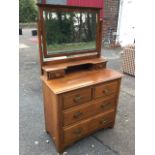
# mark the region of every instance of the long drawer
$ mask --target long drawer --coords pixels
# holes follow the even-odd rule
[[[105,99],[100,100],[96,102],[95,101],[76,107],[72,108],[68,110],[65,110],[63,113],[63,125],[66,126],[79,121],[87,118],[98,114],[101,113],[105,112],[109,110],[111,110],[115,108],[115,99],[113,95],[111,98]]]
[[[64,128],[64,142],[65,144],[69,144],[89,134],[97,130],[110,126],[114,121],[114,110],[111,110],[111,111],[101,114],[98,115],[92,118],[90,118],[86,120],[82,121],[79,123],[75,124],[75,125]]]

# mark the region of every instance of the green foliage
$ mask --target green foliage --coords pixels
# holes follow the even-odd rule
[[[90,42],[86,42],[72,43],[68,43],[56,44],[52,44],[48,46],[49,54],[51,51],[51,54],[62,53],[60,52],[64,53],[64,51],[69,53],[70,52],[82,50],[95,49],[96,45],[96,42],[94,41]]]
[[[69,13],[61,12],[53,12],[45,11],[44,14],[46,37],[46,41],[48,46],[52,44],[63,44],[74,43],[87,42],[95,41],[96,35],[96,14],[83,13],[67,12]]]
[[[19,22],[24,22],[22,23],[31,22],[35,22],[37,17],[37,10],[35,6],[35,1],[33,0],[19,0]]]
[[[46,32],[49,32],[46,35],[46,40],[48,45],[52,44],[50,43],[55,44],[67,43],[71,42],[72,38],[72,32],[73,22],[69,19],[68,18],[62,19],[62,13],[58,13],[57,16],[58,19],[54,18],[49,18],[51,19],[46,18],[45,26]]]

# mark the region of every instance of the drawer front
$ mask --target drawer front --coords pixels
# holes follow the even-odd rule
[[[104,97],[108,96],[116,92],[117,90],[118,85],[117,81],[116,81],[109,83],[100,85],[95,87],[95,88],[94,92],[95,90],[94,96],[95,98]]]
[[[93,66],[93,69],[97,69],[95,70],[100,69],[106,68],[106,62],[101,63],[95,64]]]
[[[92,121],[95,121],[90,124],[93,125],[89,127],[91,128],[92,127],[93,128],[94,126],[94,130],[99,129],[105,128],[113,124],[115,116],[114,110],[109,111],[111,112],[107,112],[103,114],[101,114]]]
[[[64,70],[58,70],[60,71],[51,72],[47,72],[47,79],[49,80],[58,78],[63,77],[65,73]],[[45,71],[45,73],[46,73],[46,72]]]
[[[88,103],[88,104],[81,105],[80,107],[76,107],[65,111],[63,113],[64,122],[64,126],[66,126],[81,120],[89,117],[93,115],[94,111],[93,108],[92,103]]]
[[[98,115],[93,118],[85,120],[86,121],[82,121],[82,122],[64,129],[64,139],[65,145],[70,144],[75,141],[80,139],[85,136],[88,135],[93,132],[99,129],[108,127],[109,126],[113,123],[114,119],[114,111],[110,111],[110,112]]]
[[[64,94],[63,97],[63,103],[64,109],[70,108],[70,107],[79,105],[86,102],[91,100],[92,96],[91,88],[87,88],[79,90]]]
[[[86,122],[76,125],[73,126],[68,128],[69,129],[64,130],[64,142],[67,146],[67,144],[71,144],[71,143],[76,141],[77,140],[81,139],[83,137],[87,134],[88,124],[89,126],[89,121],[84,121]]]
[[[112,98],[108,99],[95,103],[94,108],[95,114],[97,114],[109,111],[110,110],[114,110],[115,109],[115,105],[116,101],[115,103],[115,98]]]
[[[69,109],[64,111],[63,114],[64,121],[62,122],[64,122],[64,126],[71,125],[69,124],[75,123],[82,120],[97,114],[105,112],[110,110],[114,110],[115,106],[115,98],[109,98],[109,99],[97,101],[98,102],[84,104],[80,106]]]

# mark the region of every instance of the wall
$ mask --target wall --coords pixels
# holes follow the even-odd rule
[[[118,30],[117,33],[118,31],[117,41],[122,45],[120,46],[125,46],[129,44],[133,44],[135,39],[135,14],[136,8],[135,10],[134,0],[121,0],[120,5],[119,17],[118,24]]]
[[[117,28],[118,19],[119,5],[119,1],[121,0],[104,0],[104,11],[103,28],[103,46],[106,47],[113,47],[117,46],[115,44]]]

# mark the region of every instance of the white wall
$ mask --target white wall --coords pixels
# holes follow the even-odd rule
[[[135,38],[135,9],[134,0],[120,0],[120,4],[119,17],[118,21],[117,38],[117,42],[118,42],[123,46],[133,43]]]

